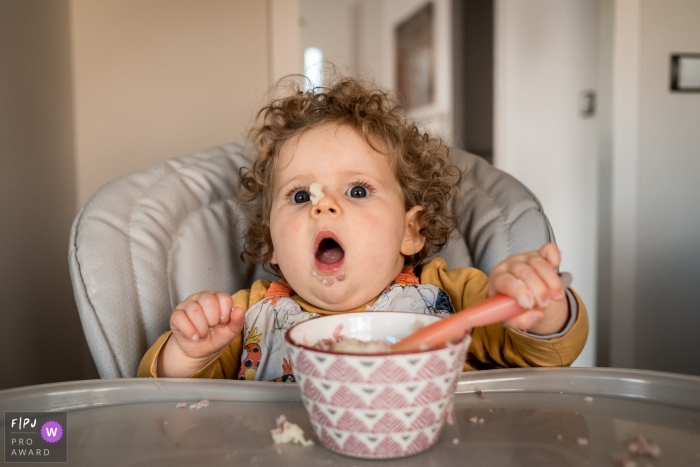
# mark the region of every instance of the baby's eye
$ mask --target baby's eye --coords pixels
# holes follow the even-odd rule
[[[362,198],[367,196],[367,189],[364,187],[360,185],[355,185],[350,188],[346,193],[347,196],[354,198]]]
[[[304,203],[310,201],[311,196],[309,192],[306,190],[297,190],[291,197],[291,199],[292,203],[299,204]]]

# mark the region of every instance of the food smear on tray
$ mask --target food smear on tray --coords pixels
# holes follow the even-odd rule
[[[288,421],[285,415],[281,414],[276,420],[277,428],[271,430],[272,438],[275,444],[279,444],[296,443],[306,447],[314,444],[313,441],[305,439],[303,430],[296,424]]]
[[[199,410],[203,408],[205,408],[209,406],[209,401],[205,399],[190,405],[189,406],[190,409],[195,409]],[[179,402],[176,404],[176,408],[180,409],[181,408],[187,408],[189,403],[185,402]]]

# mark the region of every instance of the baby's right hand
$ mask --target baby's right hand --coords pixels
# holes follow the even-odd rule
[[[188,376],[209,362],[216,354],[233,340],[241,331],[244,325],[245,315],[240,307],[233,308],[232,296],[223,292],[204,291],[192,295],[176,306],[170,318],[170,324],[172,335],[161,352],[158,364],[158,376]]]
[[[221,292],[205,291],[192,295],[176,306],[170,318],[170,325],[174,337],[179,346],[186,355],[192,358],[199,358],[212,356],[226,346],[241,332],[244,322],[244,314],[242,309],[238,308],[234,309],[231,295]]]

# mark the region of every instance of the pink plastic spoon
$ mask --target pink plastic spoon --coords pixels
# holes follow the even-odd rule
[[[513,318],[523,313],[527,310],[520,307],[512,297],[501,294],[497,294],[469,308],[422,328],[397,342],[391,345],[392,351],[413,351],[428,347],[441,345],[464,334],[468,329],[500,322]],[[560,273],[562,284],[565,290],[573,280],[571,274],[567,272]]]

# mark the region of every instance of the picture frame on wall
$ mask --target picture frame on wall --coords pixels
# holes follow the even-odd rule
[[[419,9],[412,15],[395,26],[396,64],[396,88],[407,109],[414,109],[430,105],[435,103],[435,55],[433,35],[434,25],[434,4],[430,2]]]

